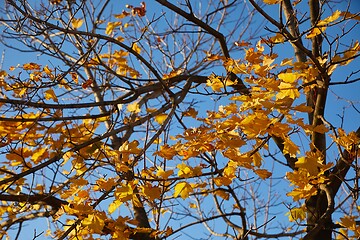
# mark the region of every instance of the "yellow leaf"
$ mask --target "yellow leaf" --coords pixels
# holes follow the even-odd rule
[[[312,38],[322,33],[326,30],[326,27],[314,27],[306,36],[306,38]]]
[[[289,221],[292,222],[296,222],[305,220],[306,216],[306,212],[304,208],[305,207],[302,207],[298,208],[293,208],[287,213],[285,214],[288,215]]]
[[[291,158],[292,157],[296,157],[296,154],[300,153],[300,151],[299,147],[295,144],[291,140],[289,137],[285,137],[283,138],[284,142],[284,146],[283,153],[285,154],[289,154]]]
[[[121,22],[108,22],[107,25],[105,32],[105,34],[109,35],[113,32],[116,27],[121,26]]]
[[[294,83],[299,77],[299,75],[295,73],[280,73],[278,76],[279,79],[283,81],[282,82],[290,83]]]
[[[263,0],[264,3],[269,4],[277,4],[281,2],[283,0]]]
[[[24,161],[23,157],[18,154],[14,153],[8,153],[7,155],[6,153],[6,158],[11,161],[10,164],[12,166],[16,166],[21,165]]]
[[[57,96],[56,95],[53,89],[49,89],[44,92],[44,96],[46,100],[52,99],[54,102],[58,102]]]
[[[177,167],[179,169],[178,174],[179,177],[184,177],[184,178],[188,177],[192,175],[192,168],[184,163],[180,163],[182,164],[178,164]]]
[[[283,43],[284,41],[285,40],[283,35],[279,33],[275,33],[277,34],[269,39],[272,43]]]
[[[160,150],[155,152],[154,155],[156,155],[164,158],[168,160],[174,159],[172,158],[175,156],[176,152],[176,150],[168,145],[166,144],[162,146],[160,146]]]
[[[140,54],[141,52],[141,48],[136,44],[138,43],[134,43],[132,44],[132,48],[136,53]]]
[[[286,98],[287,97],[293,99],[300,97],[300,93],[296,87],[292,84],[291,83],[281,82],[279,86],[280,92],[276,94],[276,98],[277,100]]]
[[[81,221],[82,225],[86,226],[90,229],[94,231],[94,232],[99,234],[103,232],[102,231],[104,227],[105,223],[103,219],[102,220],[103,214],[96,213],[98,214],[93,214],[87,215],[89,216]]]
[[[155,117],[155,121],[160,124],[161,124],[167,119],[168,115],[164,113],[160,114],[156,116]]]
[[[172,175],[174,172],[173,170],[169,170],[165,171],[161,168],[160,167],[156,174],[156,176],[157,176],[164,179],[168,179],[168,177]]]
[[[73,20],[71,22],[73,28],[76,29],[81,27],[83,23],[83,21],[84,20],[80,19],[73,18]]]
[[[46,148],[39,148],[41,149],[37,149],[37,151],[33,153],[32,158],[31,156],[31,160],[35,163],[38,163],[39,162],[45,158],[49,156],[49,154],[47,150],[49,149]]]
[[[130,200],[133,199],[133,191],[132,187],[128,185],[124,185],[120,187],[117,187],[115,191],[115,195],[116,199],[120,200],[121,202],[125,202]]]
[[[134,102],[127,105],[127,110],[132,113],[138,113],[142,110],[139,108],[139,104],[136,102]]]
[[[332,15],[322,20],[317,23],[317,26],[323,26],[335,21],[340,17],[341,13],[339,10],[336,10]]]
[[[264,169],[256,169],[254,170],[255,174],[256,174],[262,179],[266,179],[270,177],[272,174],[272,173]]]
[[[7,76],[8,75],[6,71],[4,70],[0,70],[0,78],[3,78]]]
[[[197,205],[194,203],[190,203],[189,206],[191,208],[197,208]]]
[[[321,160],[316,158],[310,157],[299,157],[295,164],[296,167],[306,169],[308,173],[312,176],[316,176],[318,174],[320,166],[321,168],[322,166],[322,164],[318,161],[322,161]]]
[[[221,92],[221,88],[225,87],[224,86],[224,83],[220,80],[219,76],[211,75],[210,75],[207,81],[206,85],[211,87],[213,91],[217,92]]]
[[[184,182],[181,182],[177,183],[174,189],[174,197],[178,197],[180,195],[181,198],[184,199],[188,198],[191,192],[192,194],[193,190],[193,189],[189,183],[182,181]]]
[[[122,205],[122,202],[119,200],[114,200],[113,202],[109,204],[108,210],[109,214],[111,214]]]

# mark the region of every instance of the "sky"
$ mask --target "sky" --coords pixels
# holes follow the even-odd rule
[[[360,101],[358,93],[360,88],[360,82],[351,85],[351,89],[347,86],[343,85],[336,86],[330,93],[329,91],[328,101],[327,116],[336,116],[328,119],[339,126],[341,118],[335,115],[341,115],[345,107],[344,125],[343,127],[347,130],[356,130],[360,121],[360,115],[358,111],[351,106],[350,101],[356,102],[358,107]],[[0,44],[0,52],[3,56],[1,62],[2,66],[0,68],[5,69],[17,64],[22,64],[30,61],[35,62],[42,61],[45,66],[46,60],[42,57],[32,53],[19,53],[6,48]],[[333,77],[334,81],[339,81],[343,80],[344,72],[348,72],[358,70],[359,60],[352,63],[344,69],[337,71],[335,71]],[[152,4],[151,1],[146,1],[147,5],[148,15],[158,14],[160,10],[158,4]],[[291,48],[283,49],[280,47],[274,51],[281,53],[280,57],[294,56]],[[39,221],[34,226],[30,226],[30,228],[37,229],[38,234],[42,229],[46,229],[46,221]],[[275,185],[277,189],[286,190],[288,187],[288,183],[279,179]],[[350,9],[351,12],[360,12],[360,1],[352,1],[354,2]],[[120,1],[119,9],[121,10],[124,6],[130,2]],[[137,6],[141,1],[131,1],[131,5]],[[339,3],[338,7],[344,9],[346,8],[345,4]],[[196,227],[195,226],[194,231],[200,231],[199,236],[203,230]],[[284,215],[279,215],[277,219],[282,219]],[[260,24],[263,20],[258,18],[257,20]],[[270,168],[275,167],[270,164],[267,166]],[[44,236],[37,239],[47,239]],[[283,174],[282,172],[278,177],[281,178]],[[207,109],[199,109],[199,111],[204,111]],[[3,5],[3,1],[0,1],[0,5]],[[335,149],[332,154],[336,155]],[[336,32],[331,32],[331,34],[336,34]],[[209,102],[208,99],[203,101]],[[278,13],[274,12],[275,16]],[[287,201],[291,201],[288,198]]]

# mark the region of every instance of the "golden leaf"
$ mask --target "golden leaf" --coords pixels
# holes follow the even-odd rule
[[[108,22],[106,27],[105,34],[109,35],[113,32],[116,27],[121,26],[121,22]]]
[[[83,20],[81,19],[79,19],[73,18],[71,22],[73,28],[75,29],[80,28],[83,24]]]
[[[305,207],[302,207],[298,208],[294,208],[290,209],[290,211],[285,215],[289,215],[288,216],[290,222],[294,222],[301,221],[306,219],[306,212],[304,208]]]
[[[118,200],[114,200],[113,202],[109,204],[108,211],[109,214],[111,214],[122,205],[122,202]]]
[[[150,184],[148,184],[144,186],[141,186],[142,192],[150,201],[152,201],[156,199],[159,199],[161,195],[161,189],[158,187],[154,187]]]
[[[23,69],[26,70],[40,70],[40,65],[36,64],[37,63],[29,62],[31,63],[27,63],[23,65]]]
[[[139,108],[139,104],[136,102],[134,102],[127,105],[127,110],[132,113],[138,113],[142,110]]]
[[[255,169],[254,172],[256,174],[262,179],[266,179],[270,177],[272,174],[272,173],[265,169]]]
[[[281,2],[283,0],[263,0],[264,3],[269,4],[277,4]]]
[[[44,96],[46,100],[52,99],[54,102],[58,102],[57,96],[56,95],[53,89],[49,89],[44,92]]]
[[[166,119],[167,119],[168,115],[164,113],[160,114],[159,114],[155,116],[155,121],[160,124],[163,124]]]
[[[180,196],[182,199],[186,199],[193,191],[193,189],[189,183],[182,181],[184,182],[181,182],[177,183],[174,189],[174,197],[178,197],[180,194]]]
[[[156,174],[156,176],[157,176],[164,179],[168,179],[174,172],[173,170],[169,170],[165,171],[161,168],[160,167]]]
[[[141,53],[141,49],[138,45],[137,43],[133,43],[132,45],[132,49],[137,53],[140,54]]]
[[[329,131],[329,129],[324,126],[326,125],[322,124],[321,125],[317,125],[314,129],[313,127],[313,131],[318,133],[323,134]]]

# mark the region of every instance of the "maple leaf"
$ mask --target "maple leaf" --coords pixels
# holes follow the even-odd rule
[[[138,103],[136,102],[134,102],[127,105],[127,110],[132,113],[139,113],[141,110]]]
[[[265,169],[255,169],[253,170],[255,174],[257,174],[260,178],[264,180],[265,179],[270,178],[268,177],[272,176],[272,173]]]
[[[288,217],[290,222],[293,222],[302,221],[306,219],[306,211],[305,206],[303,206],[299,208],[293,208],[287,213],[286,214]]]
[[[133,199],[133,188],[128,183],[127,185],[123,185],[119,187],[117,187],[114,194],[116,198],[117,199],[122,202],[125,202]]]
[[[138,43],[134,43],[132,44],[132,48],[136,53],[140,54],[141,52],[141,48],[136,44]]]
[[[215,193],[215,195],[220,197],[224,199],[225,200],[229,200],[230,196],[231,195],[227,192],[223,190],[216,190]]]
[[[113,32],[115,28],[121,26],[121,22],[108,22],[106,27],[105,34],[109,35]]]
[[[99,213],[87,215],[87,217],[83,219],[81,223],[83,226],[87,226],[90,229],[95,233],[101,234],[103,229],[105,225],[104,219],[106,218],[103,212],[97,212]]]
[[[157,176],[164,179],[168,179],[174,172],[173,170],[169,170],[165,171],[161,168],[160,167],[156,174],[156,176]]]
[[[325,127],[325,126],[324,124],[320,124],[313,128],[313,131],[319,133],[323,134],[329,131],[329,129]]]
[[[49,156],[49,153],[47,148],[43,147],[44,148],[38,148],[37,151],[34,152],[31,158],[31,160],[35,163],[37,163],[46,158]]]
[[[272,5],[270,4],[277,4],[281,2],[281,0],[263,0],[264,3]]]
[[[173,159],[176,154],[177,153],[175,149],[166,144],[162,146],[160,146],[160,150],[155,152],[154,155],[157,155],[164,158],[165,159],[169,160]]]
[[[108,209],[109,214],[111,214],[117,210],[122,204],[123,202],[119,200],[114,200],[113,202],[109,204]]]
[[[296,157],[296,154],[300,153],[300,151],[299,147],[295,144],[294,143],[289,137],[283,137],[284,143],[283,141],[284,146],[283,153],[285,154],[289,154],[291,158],[292,157]]]
[[[174,197],[178,197],[180,195],[181,198],[184,199],[188,198],[191,192],[192,194],[193,190],[193,189],[190,184],[184,181],[180,182],[179,182],[175,185],[174,192]]]
[[[168,115],[164,113],[160,114],[159,114],[155,116],[155,121],[160,124],[163,124],[166,119],[167,119]]]
[[[73,28],[75,29],[80,28],[83,24],[83,20],[81,19],[79,19],[73,18],[71,22]]]
[[[295,164],[296,167],[306,169],[310,176],[314,176],[318,174],[319,173],[319,169],[322,165],[321,163],[321,159],[319,159],[315,157],[299,157]]]
[[[40,65],[39,65],[35,63],[31,62],[32,63],[28,63],[24,64],[22,68],[25,70],[40,70]]]
[[[145,186],[141,186],[142,192],[150,201],[152,201],[156,199],[160,198],[161,194],[161,189],[159,187],[155,187],[150,184],[146,184]]]
[[[326,30],[326,25],[328,25],[330,23],[335,21],[340,17],[341,13],[340,11],[336,10],[332,15],[318,22],[314,28],[306,35],[306,38],[312,38],[322,33]]]
[[[356,238],[358,239],[360,236],[360,226],[356,223],[356,219],[359,217],[353,216],[345,216],[340,218],[341,221],[340,222],[336,222],[338,223],[342,226],[354,232]]]
[[[198,113],[199,112],[195,110],[195,109],[191,107],[189,108],[184,112],[182,114],[183,116],[188,117],[196,118]]]
[[[228,177],[217,177],[213,179],[213,180],[216,185],[217,186],[219,187],[224,186],[228,186],[232,183],[232,179]]]
[[[293,99],[298,98],[300,97],[300,93],[295,85],[290,83],[282,82],[281,82],[279,86],[280,91],[278,92],[280,93],[276,94],[276,99],[283,99],[287,97]]]
[[[53,89],[49,89],[44,92],[44,96],[46,100],[52,99],[54,102],[58,102],[57,96],[56,95]]]

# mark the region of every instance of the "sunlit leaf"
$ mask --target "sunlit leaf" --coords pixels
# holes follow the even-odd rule
[[[73,28],[75,29],[80,28],[83,24],[83,19],[81,19],[73,18],[71,22]]]
[[[164,113],[160,114],[159,114],[155,116],[155,121],[160,124],[161,124],[167,119],[168,115]]]
[[[49,89],[44,92],[44,96],[46,100],[52,99],[54,102],[58,102],[57,96],[56,95],[53,89]]]
[[[174,197],[178,197],[179,196],[183,199],[185,199],[189,197],[189,196],[193,191],[193,189],[189,183],[182,181],[183,182],[179,182],[175,185],[174,192]]]
[[[138,103],[137,102],[133,102],[127,105],[127,110],[132,113],[139,113],[141,110]]]

